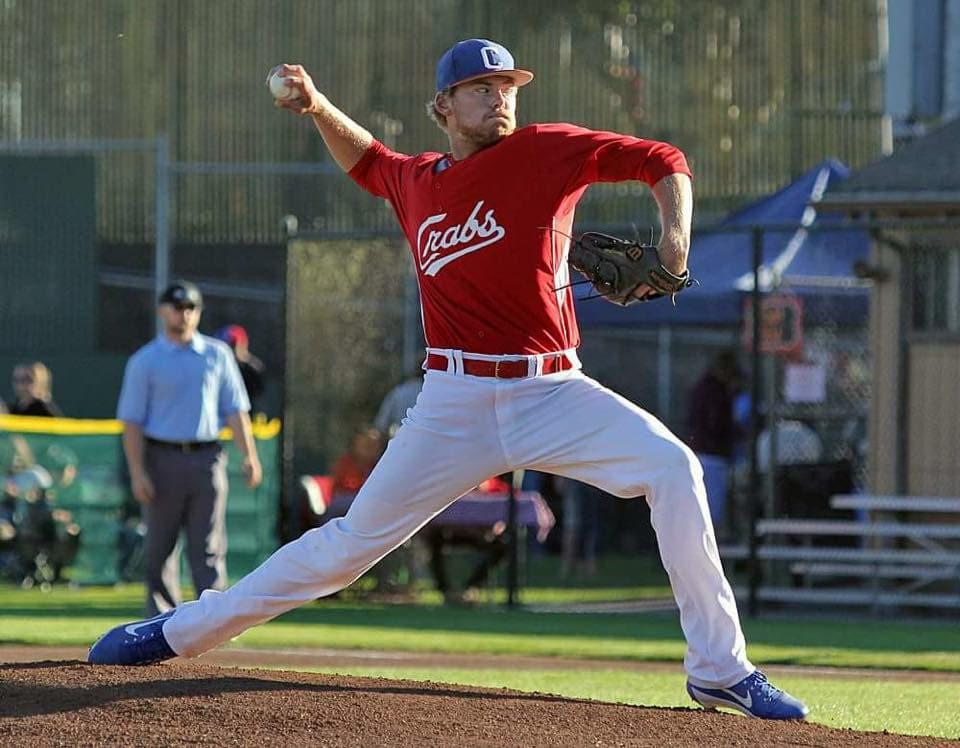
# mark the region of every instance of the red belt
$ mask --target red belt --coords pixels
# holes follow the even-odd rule
[[[513,360],[481,360],[469,358],[463,358],[463,373],[474,376],[502,378],[523,378],[529,376],[529,367],[527,359]],[[557,354],[544,357],[542,371],[544,375],[572,369],[574,365],[565,354]],[[442,354],[428,353],[426,361],[426,369],[448,371],[448,358]]]

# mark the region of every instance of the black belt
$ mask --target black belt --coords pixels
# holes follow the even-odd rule
[[[171,441],[161,440],[150,437],[145,437],[146,442],[153,446],[185,453],[201,451],[219,447],[219,441]]]

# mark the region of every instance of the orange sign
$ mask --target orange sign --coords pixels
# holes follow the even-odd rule
[[[760,341],[759,348],[762,353],[775,353],[787,356],[802,352],[803,342],[803,301],[797,296],[789,294],[770,294],[762,297],[760,305]],[[745,348],[751,351],[753,344],[753,333],[752,298],[747,297],[744,302],[742,341]]]

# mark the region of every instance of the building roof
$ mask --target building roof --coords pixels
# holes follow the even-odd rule
[[[853,173],[850,178],[828,190],[823,199],[823,205],[835,207],[878,207],[908,204],[958,209],[960,205],[960,118],[957,118],[904,146],[891,155],[872,163]]]

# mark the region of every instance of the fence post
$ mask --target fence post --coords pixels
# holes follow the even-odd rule
[[[657,339],[658,363],[657,369],[658,373],[658,415],[662,421],[670,423],[673,415],[671,411],[672,389],[671,355],[672,351],[672,328],[668,325],[660,325],[658,328]],[[678,414],[678,418],[683,418],[686,414]]]
[[[910,383],[909,379],[910,357],[910,346],[909,337],[913,326],[914,308],[914,294],[917,290],[914,281],[914,274],[908,270],[917,259],[914,244],[899,248],[899,301],[900,305],[898,321],[896,365],[896,389],[898,397],[895,414],[895,428],[898,435],[895,459],[894,478],[897,494],[906,495],[909,491],[909,482],[907,470],[909,463],[909,444],[907,434],[909,423]]]
[[[519,579],[519,555],[520,551],[519,540],[518,505],[518,494],[520,493],[525,470],[520,469],[509,472],[508,499],[508,519],[507,524],[508,542],[507,597],[507,605],[508,609],[513,609],[518,605]]]
[[[170,253],[170,180],[171,172],[169,142],[166,134],[157,138],[155,149],[155,227],[154,282],[154,299],[156,300],[169,283]],[[157,317],[157,329],[160,333],[161,320]]]
[[[752,230],[752,251],[753,287],[751,291],[752,323],[751,372],[750,456],[750,484],[748,490],[750,513],[749,538],[749,590],[748,613],[751,618],[757,615],[757,595],[760,575],[758,553],[757,523],[759,518],[759,481],[758,440],[760,429],[760,410],[759,412],[761,367],[760,344],[760,303],[761,299],[760,284],[760,269],[762,262],[763,238],[763,229],[755,226]]]

